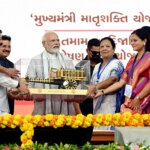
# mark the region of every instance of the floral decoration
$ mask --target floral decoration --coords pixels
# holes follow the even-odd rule
[[[98,115],[89,114],[86,116],[79,114],[75,116],[67,116],[63,114],[58,115],[48,114],[44,116],[40,115],[37,115],[33,116],[29,114],[29,115],[22,116],[21,114],[11,115],[12,114],[7,114],[3,116],[0,116],[0,127],[3,128],[9,127],[10,128],[14,128],[19,127],[22,132],[23,132],[21,136],[21,143],[22,141],[21,147],[24,148],[30,147],[34,144],[33,143],[32,139],[34,135],[34,128],[37,127],[50,127],[57,128],[67,126],[69,126],[73,128],[80,128],[78,127],[86,128],[91,126],[95,127],[102,126],[150,126],[150,114],[132,114],[129,112],[127,112],[122,114],[118,113],[114,114],[96,114]]]

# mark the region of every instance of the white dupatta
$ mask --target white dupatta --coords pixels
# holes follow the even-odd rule
[[[44,77],[45,79],[49,77],[49,69],[51,68],[55,68],[60,69],[58,68],[70,69],[74,69],[74,66],[72,60],[71,60],[67,57],[64,55],[60,53],[54,54],[50,54],[45,51],[42,53],[43,65]],[[67,98],[67,96],[57,95],[46,95],[46,103],[45,108],[46,106],[46,110],[45,114],[50,113],[58,114],[63,113],[67,115],[68,114],[74,114],[74,112],[72,107],[69,102],[61,101],[65,98]],[[57,89],[58,87],[58,85],[50,84],[45,84],[45,88],[52,89]]]

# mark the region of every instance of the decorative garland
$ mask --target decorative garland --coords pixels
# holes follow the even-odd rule
[[[75,116],[66,116],[62,114],[58,115],[48,114],[44,116],[40,115],[34,115],[36,116],[29,115],[21,116],[23,115],[19,114],[14,115],[8,114],[4,116],[0,116],[0,128],[4,128],[8,127],[14,129],[12,128],[20,127],[20,129],[23,133],[21,136],[21,143],[22,141],[21,147],[24,148],[30,147],[34,144],[33,143],[32,139],[34,134],[34,128],[37,127],[50,127],[57,128],[67,126],[69,126],[73,128],[80,128],[78,127],[86,128],[91,126],[95,127],[102,126],[150,126],[150,114],[132,114],[129,112],[127,112],[123,114],[118,113],[114,114],[98,114],[96,115],[90,114],[86,116],[79,114]]]

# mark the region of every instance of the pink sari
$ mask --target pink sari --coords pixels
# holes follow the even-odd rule
[[[125,97],[125,101],[124,104],[121,105],[121,112],[129,112],[136,113],[138,112],[134,112],[131,108],[131,105],[132,101],[137,94],[141,92],[144,87],[149,83],[150,83],[150,52],[146,52],[142,59],[138,62],[138,60],[136,61],[133,76],[132,82],[130,82],[130,77],[131,69],[135,56],[131,57],[131,58],[128,63],[127,66],[124,71],[121,78],[122,79],[126,81],[126,84],[130,84],[131,85],[133,90],[132,93],[131,98]],[[150,91],[149,94],[141,100],[140,111],[139,109],[138,113],[150,113]],[[136,64],[137,62],[137,66]]]

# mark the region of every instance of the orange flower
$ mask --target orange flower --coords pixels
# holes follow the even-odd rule
[[[55,124],[56,119],[57,121],[58,115],[54,115],[51,121],[50,122],[50,126],[52,126],[52,128]]]

